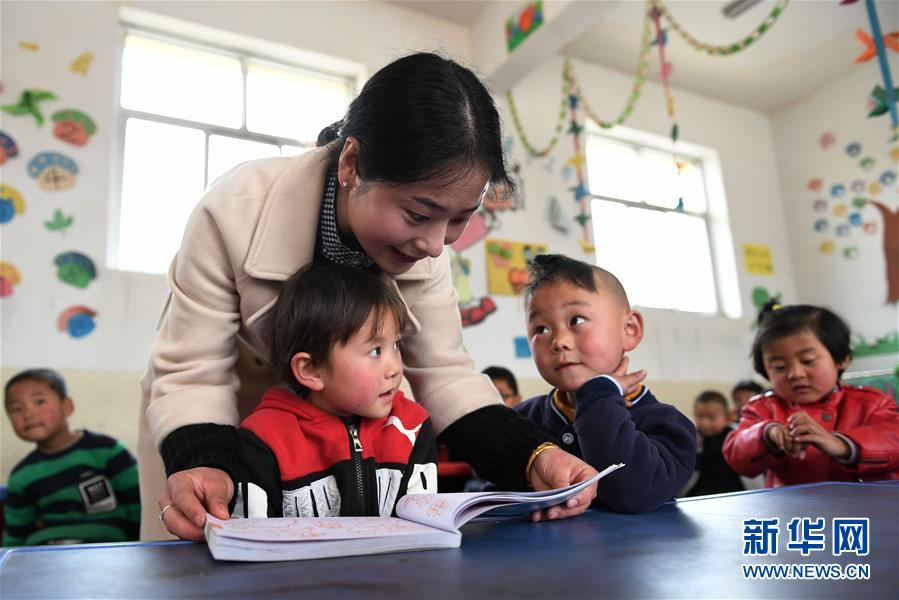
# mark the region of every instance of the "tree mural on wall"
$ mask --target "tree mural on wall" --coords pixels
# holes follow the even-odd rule
[[[869,199],[866,203],[878,210],[882,218],[883,228],[883,249],[886,266],[887,285],[888,289],[886,302],[891,303],[899,301],[899,207],[891,210],[885,203]]]

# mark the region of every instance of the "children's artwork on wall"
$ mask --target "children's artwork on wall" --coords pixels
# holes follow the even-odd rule
[[[94,263],[89,257],[79,252],[72,251],[58,254],[54,259],[54,263],[57,267],[57,277],[62,281],[77,288],[86,288],[91,281],[95,279],[97,275]]]
[[[819,143],[823,150],[827,150],[835,143],[836,139],[835,135],[831,132],[827,131],[820,136]]]
[[[41,152],[29,161],[28,172],[30,176],[37,179],[38,186],[42,189],[49,192],[66,190],[74,186],[78,169],[77,165],[74,160],[61,153],[53,152]]]
[[[21,275],[17,269],[11,264],[4,261],[0,261],[0,297],[7,297],[12,295],[14,290],[14,286],[19,284],[22,279]]]
[[[561,205],[556,197],[552,196],[547,200],[546,214],[546,218],[552,228],[562,233],[568,233],[569,231],[568,217],[564,212]]]
[[[484,296],[472,304],[464,307],[460,307],[461,322],[463,327],[468,327],[481,323],[490,315],[496,312],[497,308],[493,299],[488,296]]]
[[[86,77],[92,62],[95,57],[91,52],[85,51],[78,56],[70,65],[69,69],[71,72],[78,73]]]
[[[67,333],[71,337],[75,339],[84,337],[93,332],[96,327],[95,319],[97,312],[86,306],[80,305],[76,305],[68,308],[61,312],[58,318],[57,327],[59,331]]]
[[[874,0],[864,0],[870,27],[870,35],[863,31],[857,31],[857,37],[865,46],[865,51],[856,58],[856,62],[863,62],[872,58],[876,55],[882,79],[882,85],[877,85],[872,93],[874,105],[868,117],[878,116],[889,111],[891,135],[888,140],[895,141],[899,136],[899,110],[897,110],[897,91],[893,84],[891,71],[887,54],[888,47],[895,51],[899,49],[899,32],[883,33]]]
[[[527,265],[536,255],[546,253],[548,249],[544,244],[487,239],[485,243],[489,292],[493,294],[517,296],[523,288],[527,281]]]
[[[74,218],[70,215],[64,215],[60,209],[55,209],[52,220],[44,221],[45,228],[50,231],[63,233],[73,224]]]
[[[41,49],[38,43],[28,41],[20,40],[18,43],[18,45],[21,49],[32,52],[37,52]]]
[[[451,272],[454,286],[459,297],[458,300],[459,305],[464,305],[472,302],[472,296],[469,277],[471,261],[458,254],[453,254],[451,258]]]
[[[889,103],[890,101],[886,92],[879,84],[872,91],[869,97],[868,104],[869,109],[868,118],[878,117],[885,114],[889,111]],[[899,89],[894,90],[893,102],[896,103],[896,96],[899,91]]]
[[[8,159],[18,156],[19,152],[18,147],[13,138],[4,132],[0,131],[0,165],[5,164]]]
[[[852,354],[854,358],[884,354],[894,354],[899,353],[899,331],[892,331],[870,342],[862,336],[858,334],[853,334]]]
[[[51,117],[55,124],[53,134],[57,138],[77,146],[82,146],[87,143],[96,130],[96,126],[93,120],[89,116],[82,112],[74,109],[66,109],[55,112]]]
[[[517,46],[542,25],[544,20],[543,13],[543,5],[542,0],[533,0],[516,10],[516,12],[506,20],[505,29],[506,44],[508,52],[512,52]]]
[[[457,252],[463,251],[482,239],[489,233],[490,228],[487,224],[485,215],[481,212],[475,212],[472,216],[462,235],[451,245],[451,248]]]
[[[513,340],[516,358],[530,358],[532,354],[527,338],[523,336],[516,336]]]
[[[758,275],[774,275],[773,263],[769,246],[762,244],[745,244],[744,242],[743,247],[744,264],[747,272]]]
[[[809,181],[807,185],[809,189],[816,192],[821,190],[823,184],[821,178],[814,178]]]
[[[25,202],[20,192],[11,186],[4,184],[0,184],[0,223],[4,224],[10,222],[17,215],[23,214],[25,210]]]
[[[16,116],[25,115],[30,115],[35,119],[37,126],[42,126],[44,122],[44,117],[39,105],[43,101],[56,100],[57,96],[52,92],[38,89],[29,89],[22,92],[18,102],[8,104],[0,105],[0,110]]]

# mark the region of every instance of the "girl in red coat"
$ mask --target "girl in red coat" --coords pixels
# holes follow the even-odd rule
[[[849,328],[839,317],[827,309],[805,305],[783,306],[770,302],[762,309],[752,351],[755,370],[772,382],[773,390],[755,397],[743,408],[739,425],[726,439],[723,451],[726,460],[737,473],[750,477],[766,473],[766,487],[823,481],[851,481],[899,479],[899,414],[895,401],[875,388],[844,385],[839,379],[851,360]]]

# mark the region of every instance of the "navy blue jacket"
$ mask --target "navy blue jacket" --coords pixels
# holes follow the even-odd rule
[[[696,463],[696,433],[692,422],[672,406],[659,403],[646,387],[630,408],[626,408],[619,385],[611,377],[599,376],[585,383],[577,392],[575,418],[571,423],[552,402],[553,389],[546,395],[533,398],[519,404],[514,410],[536,423],[563,449],[581,458],[599,471],[619,461],[627,466],[604,477],[598,484],[598,500],[606,507],[619,512],[638,513],[654,510],[673,497],[688,481]]]

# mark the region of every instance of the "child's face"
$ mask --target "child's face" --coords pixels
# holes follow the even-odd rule
[[[332,348],[327,365],[321,371],[323,387],[315,396],[315,403],[322,409],[339,416],[357,415],[369,418],[381,418],[388,415],[392,407],[392,401],[402,379],[403,367],[399,347],[400,334],[397,321],[394,315],[388,311],[383,315],[381,331],[375,337],[371,337],[374,315],[370,316],[365,325],[344,345],[338,345]]]
[[[708,402],[700,403],[698,402],[694,404],[694,418],[697,428],[702,435],[708,437],[714,436],[719,434],[728,426],[729,420],[726,410],[717,402]]]
[[[736,408],[738,416],[744,406],[748,403],[749,399],[756,395],[756,392],[749,390],[738,390],[732,393],[732,399]]]
[[[537,368],[544,380],[565,392],[574,392],[596,375],[613,373],[626,352],[636,347],[642,336],[642,321],[639,314],[624,307],[600,286],[596,293],[583,289],[565,281],[558,281],[536,289],[528,307],[528,335]]]
[[[48,450],[55,449],[59,441],[68,437],[68,429],[66,418],[72,413],[73,404],[70,398],[62,398],[45,382],[37,380],[23,380],[13,385],[9,390],[6,400],[6,408],[14,431],[23,440],[36,443],[41,449]]]
[[[500,394],[504,403],[509,407],[513,407],[521,401],[521,396],[513,391],[509,383],[504,379],[501,378],[491,379],[494,386]]]
[[[828,350],[812,332],[806,329],[775,340],[764,347],[762,352],[765,369],[776,393],[788,401],[800,404],[814,403],[825,397],[836,386],[839,376],[839,371],[849,365],[848,357],[841,365],[836,364]]]

